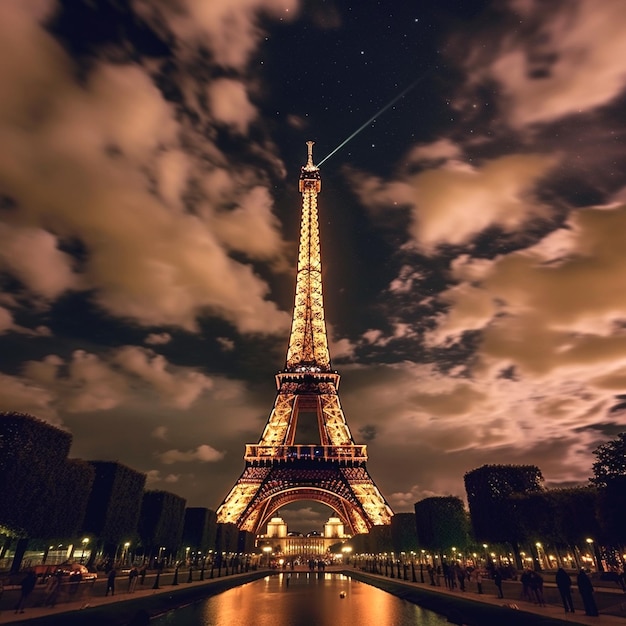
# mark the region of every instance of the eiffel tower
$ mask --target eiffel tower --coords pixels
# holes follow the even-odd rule
[[[324,314],[317,200],[321,187],[319,168],[313,164],[313,142],[308,140],[308,159],[299,176],[299,190],[302,195],[302,210],[294,310],[285,367],[276,376],[277,394],[273,409],[258,443],[246,445],[244,471],[217,511],[217,522],[234,523],[241,529],[257,534],[276,510],[294,501],[318,501],[333,509],[353,535],[368,532],[372,526],[390,524],[393,513],[366,470],[367,446],[355,444],[341,407],[338,392],[340,377],[331,367]],[[320,440],[316,443],[296,444],[296,429],[299,417],[316,421]]]

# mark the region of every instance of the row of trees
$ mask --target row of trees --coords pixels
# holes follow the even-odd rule
[[[595,452],[596,459],[589,485],[562,489],[546,489],[540,468],[530,465],[486,465],[469,472],[464,476],[469,512],[460,498],[452,496],[427,498],[415,503],[415,514],[395,514],[390,528],[375,528],[369,534],[354,537],[351,542],[356,551],[365,553],[426,551],[441,556],[455,546],[466,553],[481,553],[483,544],[509,546],[517,568],[523,567],[522,550],[532,555],[533,563],[538,567],[540,562],[537,544],[547,543],[557,554],[570,551],[576,555],[576,547],[588,545],[589,538],[593,538],[594,559],[601,569],[603,561],[611,565],[622,565],[626,546],[626,525],[623,520],[626,509],[626,433],[621,433],[613,440],[598,447]]]
[[[4,538],[0,551],[0,559],[11,545],[16,545],[11,570],[17,572],[28,546],[44,549],[44,560],[50,543],[74,543],[77,537],[88,537],[90,542],[90,566],[97,560],[114,561],[120,545],[132,544],[134,553],[149,557],[175,556],[183,544],[196,553],[249,552],[254,547],[254,537],[249,533],[241,533],[233,524],[217,525],[215,512],[205,508],[186,508],[186,501],[178,495],[164,491],[145,490],[146,475],[117,462],[101,461],[86,461],[68,458],[71,442],[70,434],[32,416],[16,413],[0,413],[0,538]]]

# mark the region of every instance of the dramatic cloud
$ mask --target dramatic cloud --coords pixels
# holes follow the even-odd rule
[[[19,56],[21,64],[4,63],[0,67],[0,82],[14,86],[0,105],[0,131],[5,149],[0,157],[0,183],[16,208],[0,236],[13,242],[3,256],[3,268],[18,277],[33,293],[53,298],[76,286],[91,290],[97,303],[111,314],[149,325],[175,325],[196,331],[196,318],[206,312],[225,318],[243,332],[275,332],[288,326],[288,316],[266,299],[269,290],[250,265],[230,258],[229,249],[239,249],[253,257],[270,260],[283,254],[278,222],[272,213],[269,195],[245,169],[234,167],[239,184],[230,184],[221,202],[236,206],[231,214],[208,204],[195,215],[182,211],[182,198],[194,171],[207,168],[204,161],[191,162],[180,150],[180,138],[190,131],[177,120],[173,106],[165,100],[144,69],[136,65],[97,65],[82,85],[75,81],[76,67],[57,42],[15,3],[6,3],[1,7],[6,32],[0,39],[4,58]],[[85,250],[81,273],[74,274],[70,257],[59,250],[59,241],[78,241]],[[249,232],[248,242],[236,240],[237,233]],[[254,228],[243,224],[253,217]],[[159,196],[153,193],[155,178]]]
[[[172,369],[165,358],[146,349],[130,346],[118,350],[114,359],[125,371],[135,375],[152,385],[158,392],[165,403],[170,404],[177,408],[186,409],[194,403],[203,391],[212,388],[213,382],[207,377],[196,371],[185,368],[177,372],[167,370]]]
[[[263,34],[258,24],[258,18],[264,13],[281,20],[288,20],[295,18],[299,4],[297,0],[213,0],[209,3],[202,0],[139,0],[135,3],[137,8],[146,18],[157,26],[165,21],[181,40],[190,44],[204,43],[214,53],[216,64],[242,70]]]
[[[496,81],[503,92],[503,108],[513,126],[520,127],[534,123],[550,122],[565,116],[588,111],[607,104],[619,95],[626,86],[626,45],[621,26],[626,19],[626,7],[621,0],[605,0],[600,9],[594,0],[579,0],[575,2],[554,3],[550,8],[545,2],[534,1],[513,6],[525,14],[518,21],[525,26],[502,34],[498,32],[499,44],[486,46],[480,40],[470,43],[471,53],[466,56],[470,83],[480,83],[487,79]]]
[[[533,219],[549,214],[548,208],[537,201],[534,195],[535,188],[556,162],[551,156],[525,154],[504,156],[484,163],[481,167],[474,167],[465,163],[450,161],[437,169],[429,169],[398,181],[386,183],[375,178],[355,175],[353,179],[356,190],[364,204],[376,211],[393,210],[400,206],[410,206],[413,218],[409,233],[424,252],[433,253],[439,244],[463,244],[489,227],[497,226],[508,232],[513,232]]]

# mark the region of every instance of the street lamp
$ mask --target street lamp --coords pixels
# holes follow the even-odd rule
[[[592,562],[596,571],[599,571],[597,558],[596,557],[595,551],[594,540],[591,538],[586,538],[586,540],[585,540],[589,547],[592,557]]]
[[[81,561],[80,559],[81,564],[84,563],[85,553],[86,547],[89,542],[89,539],[90,538],[86,537],[82,539],[82,548]]]
[[[272,547],[267,545],[262,548],[262,550],[266,556],[267,566],[269,569],[270,561],[270,555],[272,552]]]
[[[128,564],[129,556],[129,552],[130,542],[125,542],[124,545],[124,554],[123,559],[122,559],[124,564]]]

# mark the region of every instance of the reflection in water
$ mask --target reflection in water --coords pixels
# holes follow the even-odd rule
[[[173,611],[151,622],[151,626],[395,626],[441,626],[449,624],[446,618],[370,586],[340,574],[299,572],[289,574],[283,573],[235,588],[190,606]]]

